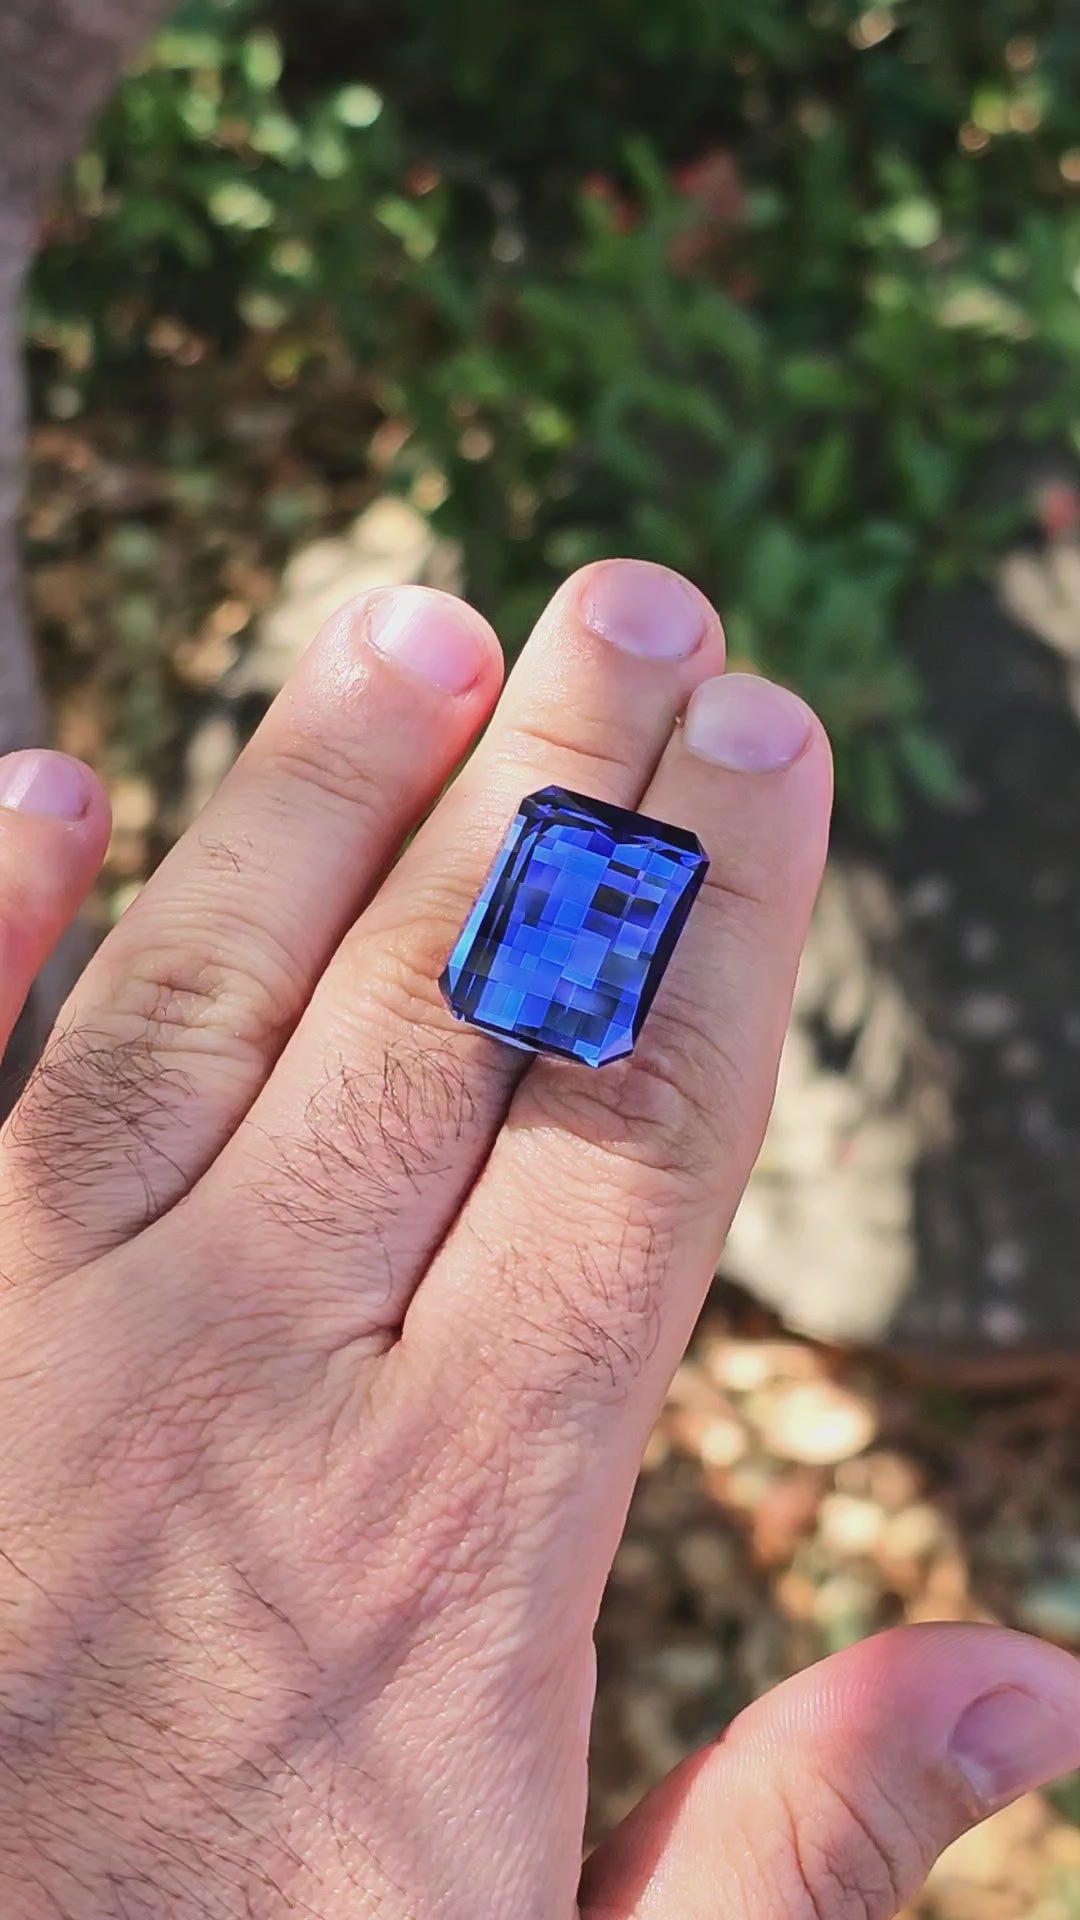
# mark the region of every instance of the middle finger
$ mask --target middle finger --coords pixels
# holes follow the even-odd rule
[[[486,1157],[527,1057],[456,1023],[441,1000],[438,976],[522,795],[554,783],[630,808],[641,798],[691,691],[723,665],[723,635],[717,615],[698,591],[669,570],[642,562],[612,561],[588,567],[565,584],[540,622],[508,684],[485,740],[339,951],[264,1093],[203,1185],[213,1210],[245,1236],[257,1215],[265,1244],[267,1212],[276,1224],[276,1247],[259,1276],[262,1287],[276,1271],[292,1286],[302,1247],[304,1293],[330,1341],[372,1334],[378,1342],[397,1328],[422,1270],[442,1239]]]

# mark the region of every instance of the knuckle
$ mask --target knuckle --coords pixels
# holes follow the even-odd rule
[[[890,1920],[924,1878],[933,1855],[900,1807],[896,1806],[868,1774],[857,1783],[858,1801],[835,1784],[816,1779],[809,1793],[801,1789],[797,1801],[779,1789],[772,1814],[756,1833],[746,1835],[749,1857],[753,1860],[758,1898],[766,1913],[789,1920]]]
[[[379,822],[391,811],[391,795],[400,795],[403,785],[411,787],[407,761],[398,760],[391,785],[388,770],[368,727],[352,724],[341,728],[307,725],[299,718],[287,738],[277,745],[274,756],[272,785],[283,811],[295,803],[286,797],[291,785],[301,788],[307,800],[316,793],[332,803],[346,801],[352,810]]]
[[[5,1139],[7,1169],[13,1174],[8,1199],[15,1209],[29,1196],[45,1211],[88,1227],[100,1212],[99,1189],[117,1148],[134,1159],[152,1158],[167,1187],[174,1169],[167,1145],[177,1107],[190,1091],[186,1074],[179,1065],[167,1066],[154,1054],[144,1028],[124,1037],[114,1029],[84,1024],[55,1031],[9,1121]],[[143,1201],[154,1183],[148,1173]]]
[[[450,946],[450,937],[442,939],[432,926],[430,933],[404,929],[379,943],[359,941],[352,957],[356,975],[367,983],[377,1021],[390,1020],[394,1030],[407,1031],[426,1038],[445,1041],[453,1026],[452,1020],[437,980]]]
[[[776,861],[767,857],[760,849],[749,847],[734,849],[728,846],[722,864],[713,861],[706,876],[702,892],[704,901],[718,914],[722,915],[726,927],[745,930],[751,937],[757,936],[761,914],[770,910],[776,895]]]
[[[655,1011],[632,1058],[591,1075],[569,1073],[558,1067],[541,1070],[528,1084],[527,1099],[538,1102],[546,1119],[555,1119],[579,1140],[599,1149],[643,1190],[649,1187],[656,1205],[662,1207],[673,1188],[676,1201],[692,1205],[714,1191],[719,1158],[736,1142],[743,1124],[746,1091],[734,1060],[699,1025],[667,1012]]]
[[[421,1633],[452,1610],[469,1611],[498,1585],[509,1563],[509,1547],[519,1511],[509,1489],[511,1465],[501,1432],[460,1405],[445,1379],[420,1379],[397,1348],[379,1377],[378,1420],[369,1423],[369,1442],[360,1458],[354,1440],[357,1412],[355,1378],[346,1375],[341,1393],[331,1396],[324,1468],[319,1477],[326,1556],[344,1570],[353,1570],[359,1553],[376,1572],[375,1585],[389,1617]]]
[[[445,1065],[452,1061],[467,1066],[478,1109],[491,1092],[497,1096],[510,1077],[506,1049],[457,1022],[446,1005],[439,982],[456,933],[471,903],[475,887],[464,894],[456,912],[454,900],[425,897],[424,907],[405,925],[360,933],[349,948],[348,977],[353,986],[350,996],[367,1033],[382,1043],[385,1035],[405,1036],[418,1055],[428,1054]]]
[[[272,1179],[262,1199],[272,1212],[288,1226],[310,1238],[329,1243],[352,1242],[358,1233],[373,1235],[381,1216],[390,1216],[400,1207],[403,1194],[415,1194],[426,1174],[442,1166],[447,1146],[464,1138],[476,1125],[477,1109],[466,1074],[450,1048],[416,1030],[385,1047],[369,1069],[340,1063],[328,1070],[306,1105],[303,1128],[289,1146],[274,1146]],[[393,1293],[393,1276],[387,1276],[387,1294]]]
[[[627,724],[627,714],[591,712],[586,723],[579,718],[570,729],[560,723],[558,709],[552,713],[537,713],[520,722],[508,724],[499,734],[499,756],[512,765],[527,767],[538,785],[550,784],[550,769],[553,759],[572,765],[571,778],[585,786],[594,775],[608,780],[613,770],[622,775],[640,764],[641,744]]]
[[[570,1239],[548,1234],[543,1245],[516,1243],[488,1251],[492,1290],[499,1302],[500,1345],[490,1362],[490,1376],[503,1382],[505,1429],[530,1451],[533,1437],[558,1412],[560,1430],[565,1434],[573,1412],[620,1402],[647,1366],[660,1339],[664,1278],[671,1255],[673,1230],[664,1231],[636,1210],[616,1223],[607,1207],[596,1232]],[[576,1213],[579,1231],[588,1214],[588,1198]]]
[[[486,1456],[466,1439],[459,1439],[443,1470],[436,1474],[428,1490],[414,1500],[409,1520],[413,1558],[410,1581],[436,1615],[442,1614],[448,1603],[468,1609],[481,1600],[488,1600],[509,1562],[513,1504],[508,1494],[507,1473],[501,1449],[487,1449]]]
[[[269,1061],[276,1057],[293,1022],[301,990],[284,955],[276,956],[265,943],[259,963],[241,970],[189,943],[160,938],[118,967],[113,990],[100,1009],[80,1011],[54,1032],[9,1121],[4,1143],[13,1175],[12,1202],[27,1199],[96,1233],[103,1216],[109,1175],[122,1167],[137,1170],[125,1205],[135,1196],[131,1225],[142,1225],[184,1188],[191,1170],[177,1120],[198,1090],[198,1062],[212,1056],[239,1076],[262,1079]],[[118,1196],[113,1192],[110,1203],[118,1220]]]
[[[716,1063],[704,1034],[682,1021],[662,1014],[627,1070],[619,1095],[618,1114],[628,1128],[628,1137],[635,1148],[658,1172],[671,1174],[693,1185],[713,1174],[718,1100]]]
[[[256,945],[257,963],[238,964],[224,957],[220,944],[223,927],[216,926],[217,952],[186,943],[172,935],[142,952],[125,975],[118,1001],[127,1020],[138,1024],[151,1051],[167,1055],[205,1049],[263,1063],[267,1056],[276,1056],[293,1020],[303,988],[285,953],[273,950],[264,936],[247,927],[239,928],[239,941]]]

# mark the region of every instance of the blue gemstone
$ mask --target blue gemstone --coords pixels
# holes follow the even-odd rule
[[[631,1053],[709,866],[703,849],[693,833],[552,786],[523,800],[439,982],[455,1016],[521,1049],[564,1056],[597,1068]]]

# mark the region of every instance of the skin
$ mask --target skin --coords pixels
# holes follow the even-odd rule
[[[633,563],[605,563],[568,581],[541,622],[499,702],[500,649],[480,616],[438,594],[377,595],[349,606],[322,632],[226,784],[90,964],[0,1142],[0,1909],[16,1920],[608,1920],[765,1920],[894,1915],[948,1841],[995,1806],[1080,1761],[1080,1678],[1068,1654],[993,1628],[924,1627],[886,1635],[795,1677],[674,1775],[581,1870],[594,1621],[650,1426],[692,1328],[766,1121],[797,963],[826,851],[830,760],[821,726],[788,696],[724,685],[721,625],[695,590]],[[521,1056],[451,1020],[436,978],[520,796],[554,781],[694,828],[713,867],[634,1059],[599,1072]],[[44,754],[0,764],[0,1030],[9,1031],[30,980],[93,882],[109,833],[105,796],[87,769]],[[393,859],[499,703],[485,738],[395,866]],[[673,653],[664,605],[684,623],[686,644]],[[386,634],[400,614],[408,634],[395,654]]]

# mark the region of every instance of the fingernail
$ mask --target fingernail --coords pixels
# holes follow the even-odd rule
[[[42,750],[24,750],[9,754],[0,761],[0,807],[70,821],[81,819],[88,810],[93,792],[92,776],[82,764],[61,754]]]
[[[621,649],[637,656],[674,660],[688,657],[702,641],[708,621],[708,607],[702,596],[679,575],[666,568],[650,563],[630,560],[605,563],[589,571],[582,588],[579,609],[585,625]]]
[[[773,772],[786,768],[799,758],[810,738],[813,716],[801,700],[787,690],[752,674],[733,673],[703,683],[693,694],[685,718],[684,736],[687,747],[698,756],[721,767],[740,772]]]
[[[983,1803],[990,1807],[1002,1805],[1080,1766],[1080,1721],[1075,1712],[1013,1687],[1003,1687],[977,1700],[962,1716],[951,1739],[951,1751]]]
[[[467,693],[481,676],[487,648],[477,619],[461,601],[417,586],[386,591],[372,600],[368,613],[367,630],[370,641],[380,653],[444,692],[457,695]]]

